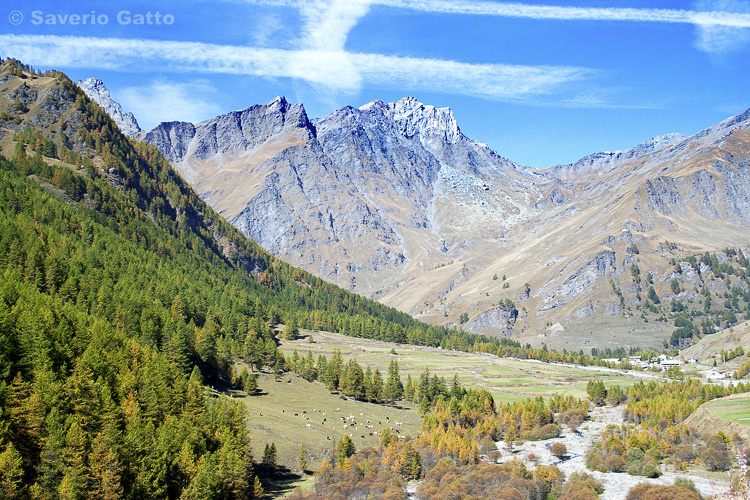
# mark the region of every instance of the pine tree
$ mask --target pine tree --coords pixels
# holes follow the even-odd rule
[[[334,350],[331,360],[327,364],[326,377],[325,381],[328,390],[332,392],[338,390],[342,371],[343,363],[342,357],[339,349],[338,348]]]
[[[361,400],[365,398],[365,378],[361,366],[357,363],[356,359],[352,359],[347,363],[342,381],[342,390],[343,394],[353,397],[356,399]]]
[[[373,375],[372,389],[373,399],[379,401],[383,398],[384,384],[383,377],[378,367],[376,369]]]
[[[348,435],[344,435],[337,443],[335,449],[335,454],[339,467],[343,467],[348,458],[356,453],[356,449],[352,441]]]
[[[267,443],[265,446],[262,461],[262,465],[267,471],[271,472],[275,471],[276,467],[277,459],[277,452],[276,447],[274,442],[269,446]]]
[[[284,338],[291,341],[296,340],[298,332],[296,318],[291,317],[285,326],[284,331]]]
[[[200,370],[198,366],[196,365],[193,369],[189,378],[189,381],[201,385],[203,384],[203,377]]]
[[[506,446],[509,451],[513,450],[514,443],[517,438],[517,433],[515,425],[511,425],[506,432],[504,439]]]
[[[308,454],[309,456],[309,451],[305,444],[301,443],[298,449],[297,458],[297,464],[301,472],[304,473],[308,465],[309,459]]]
[[[405,388],[405,398],[409,401],[414,401],[415,391],[415,387],[414,387],[412,378],[410,372],[407,376],[407,380]]]
[[[263,498],[264,494],[264,490],[260,481],[257,475],[254,478],[253,487],[252,492],[253,490],[253,498],[255,499],[259,499]]]
[[[22,466],[23,460],[20,454],[15,448],[11,442],[0,455],[0,498],[11,500],[19,499],[23,498],[25,493],[23,485],[23,470]]]
[[[368,365],[366,370],[364,374],[364,378],[365,398],[368,401],[374,401],[375,399],[373,392],[373,373],[371,367]]]
[[[391,360],[389,366],[388,379],[384,388],[384,398],[390,402],[398,400],[402,398],[404,393],[404,388],[399,375],[399,368],[397,360]]]
[[[99,434],[94,441],[91,454],[89,460],[91,465],[92,475],[92,486],[90,498],[98,500],[117,500],[123,498],[123,489],[121,483],[121,467],[112,447],[112,443],[101,434]]]

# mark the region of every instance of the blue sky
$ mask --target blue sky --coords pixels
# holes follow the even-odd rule
[[[76,80],[92,76],[102,79],[115,97],[147,129],[167,120],[200,121],[231,110],[267,102],[279,94],[305,105],[310,117],[319,117],[345,105],[360,106],[376,98],[389,102],[410,94],[426,104],[451,107],[463,132],[514,161],[540,168],[570,162],[593,152],[628,148],[659,134],[674,132],[692,134],[750,107],[750,0],[700,0],[693,2],[580,0],[514,3],[459,0],[242,0],[122,2],[38,0],[6,0],[0,12],[0,54],[43,68],[60,69]]]

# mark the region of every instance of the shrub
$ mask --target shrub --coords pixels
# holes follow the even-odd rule
[[[626,463],[624,459],[619,455],[611,455],[605,460],[604,465],[608,472],[624,472],[626,467]]]
[[[562,487],[558,486],[553,491],[553,495],[560,495],[557,500],[596,500],[604,490],[603,484],[589,474],[580,472],[574,472],[566,483]]]
[[[524,437],[530,440],[544,440],[556,438],[560,436],[561,432],[561,428],[557,425],[553,423],[550,423],[540,428],[536,426],[531,432],[527,433]]]
[[[707,469],[711,471],[727,471],[731,466],[731,458],[727,449],[721,450],[711,447],[710,446],[701,456],[701,457]]]
[[[645,484],[640,484],[630,489],[625,500],[651,500],[655,499],[664,500],[702,500],[702,497],[696,492],[688,489],[675,486],[668,486]]]
[[[731,466],[731,457],[726,445],[724,438],[718,434],[708,438],[706,445],[706,450],[702,453],[701,457],[707,469],[711,471],[727,471]]]
[[[571,408],[560,413],[559,417],[559,421],[563,424],[568,425],[571,430],[575,432],[586,417],[586,410],[579,408]]]
[[[629,449],[626,456],[627,469],[626,470],[628,474],[642,476],[652,478],[658,477],[661,474],[658,468],[658,464],[652,455],[643,454],[643,451],[637,448]]]
[[[673,455],[678,458],[682,461],[687,463],[691,462],[697,458],[697,454],[693,446],[688,444],[681,444],[673,447]]]
[[[591,447],[587,453],[586,458],[586,467],[590,470],[594,470],[602,472],[606,472],[604,461],[600,455],[600,450],[596,447]]]
[[[551,445],[550,450],[553,456],[554,456],[561,460],[567,455],[567,449],[564,443],[560,442],[556,442]]]

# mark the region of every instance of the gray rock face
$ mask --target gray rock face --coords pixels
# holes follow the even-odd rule
[[[167,159],[172,162],[178,162],[184,158],[187,153],[188,145],[195,135],[196,131],[195,127],[192,123],[176,122],[164,122],[154,129],[146,134],[144,140],[156,146]]]
[[[616,255],[614,251],[609,250],[605,250],[598,253],[593,259],[567,278],[561,286],[553,292],[545,297],[545,302],[548,302],[560,295],[567,296],[576,296],[581,294],[589,286],[595,281],[604,277],[606,272],[614,266],[616,262]]]
[[[647,204],[649,209],[657,211],[665,215],[669,215],[673,213],[681,214],[685,214],[685,206],[674,179],[669,177],[659,177],[655,179],[646,181],[646,188]]]
[[[157,147],[191,181],[201,195],[246,234],[277,255],[333,281],[368,294],[376,294],[404,272],[404,266],[411,261],[403,240],[407,232],[426,231],[443,236],[444,219],[434,213],[457,198],[474,205],[497,206],[520,213],[511,196],[488,193],[493,185],[516,190],[525,197],[522,178],[532,178],[518,166],[462,134],[450,109],[424,105],[409,97],[390,104],[377,100],[359,108],[346,107],[318,120],[310,121],[302,105],[291,105],[281,96],[266,104],[232,112],[198,124],[164,122],[142,138]],[[375,272],[385,274],[369,283],[357,276]]]
[[[493,336],[510,336],[512,332],[518,316],[518,311],[514,308],[500,306],[488,310],[481,313],[464,327],[464,330],[471,333],[480,333],[489,334]]]
[[[286,129],[303,129],[307,132],[308,138],[312,138],[314,134],[304,109],[302,105],[290,105],[282,95],[264,106],[257,105],[240,111],[235,111],[198,124],[196,135],[197,143],[191,155],[198,159],[206,159],[218,153],[227,154],[231,156],[243,155],[257,147],[270,138],[281,133]]]
[[[112,99],[109,91],[101,80],[94,78],[89,78],[75,83],[86,93],[88,97],[98,103],[117,124],[121,131],[127,135],[134,136],[138,134],[141,130],[134,116],[131,112],[123,112],[121,105]]]

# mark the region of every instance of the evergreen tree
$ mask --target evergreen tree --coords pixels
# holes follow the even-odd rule
[[[295,318],[291,317],[285,326],[284,331],[284,338],[287,340],[296,340],[298,333],[297,323]]]
[[[504,440],[506,444],[506,448],[510,451],[512,451],[514,446],[515,441],[517,438],[517,431],[515,426],[511,425],[508,429],[505,434]]]
[[[23,462],[21,455],[10,442],[0,454],[0,498],[12,500],[24,498],[25,494],[25,487],[23,484],[23,478],[24,474],[22,466]]]
[[[384,387],[384,383],[382,375],[378,367],[373,374],[372,391],[373,399],[379,402],[383,397]]]
[[[276,447],[274,442],[269,446],[267,443],[265,446],[262,459],[262,466],[268,471],[272,472],[276,469],[277,459],[277,452]]]
[[[407,376],[407,381],[405,387],[405,398],[409,401],[414,401],[415,389],[412,378],[410,372]]]
[[[344,435],[337,443],[335,449],[335,454],[337,461],[339,467],[343,467],[347,459],[356,453],[356,449],[352,441],[348,435]]]
[[[254,477],[253,486],[252,490],[254,499],[259,499],[263,498],[264,494],[264,490],[262,484],[259,479],[257,475],[255,476]]]
[[[345,368],[343,379],[341,384],[343,394],[353,397],[360,400],[364,399],[366,394],[364,373],[361,367],[357,362],[356,359],[350,359]]]
[[[383,392],[385,400],[392,402],[401,399],[404,394],[404,388],[400,378],[398,362],[395,360],[391,360],[389,365],[388,378]]]
[[[309,451],[305,444],[301,443],[298,449],[297,458],[297,464],[300,470],[303,474],[307,468],[309,461]]]
[[[373,401],[376,399],[373,393],[373,373],[371,368],[368,364],[364,374],[364,379],[365,399],[368,401]]]

